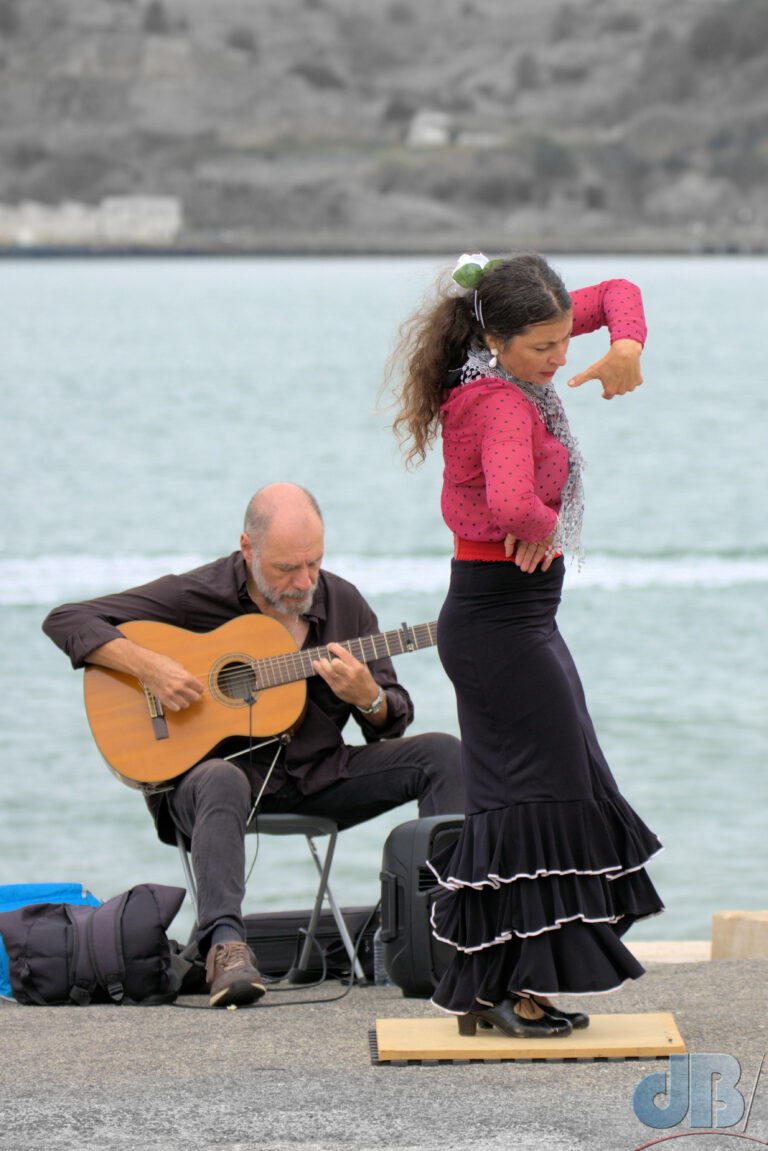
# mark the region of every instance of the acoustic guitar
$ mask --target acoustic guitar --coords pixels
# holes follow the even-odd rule
[[[300,725],[306,707],[307,679],[317,674],[311,663],[331,656],[326,646],[299,650],[285,626],[265,615],[253,614],[237,617],[218,628],[203,634],[152,621],[134,621],[120,625],[120,631],[135,643],[174,658],[205,685],[202,700],[179,712],[166,711],[145,685],[130,675],[93,665],[85,669],[84,686],[86,712],[95,741],[112,771],[131,787],[166,784],[215,751],[227,738],[273,737],[290,732]],[[340,642],[341,646],[363,663],[435,645],[437,625],[434,621]]]

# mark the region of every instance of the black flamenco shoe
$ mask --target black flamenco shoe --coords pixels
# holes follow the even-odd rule
[[[590,1017],[586,1013],[580,1012],[567,1012],[553,1006],[553,1007],[546,1009],[552,1018],[561,1018],[568,1022],[574,1030],[587,1028],[590,1023]]]
[[[590,1021],[589,1016],[583,1012],[568,1012],[550,1003],[544,1003],[535,996],[533,996],[533,1001],[546,1013],[553,1018],[560,1018],[566,1020],[574,1030],[583,1029],[588,1028]]]
[[[478,1025],[494,1026],[507,1036],[517,1038],[541,1038],[568,1035],[571,1031],[571,1024],[563,1018],[557,1018],[544,1014],[541,1018],[532,1020],[524,1019],[514,1011],[514,1000],[506,999],[494,1006],[484,1007],[457,1017],[459,1033],[464,1036],[475,1036]]]

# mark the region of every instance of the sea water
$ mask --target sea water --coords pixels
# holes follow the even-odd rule
[[[256,487],[289,479],[312,489],[326,513],[326,566],[354,581],[374,605],[382,629],[436,619],[447,584],[452,543],[439,515],[440,451],[414,472],[404,468],[379,391],[396,331],[443,264],[430,258],[188,259],[32,259],[0,262],[1,487],[0,602],[3,659],[0,665],[0,883],[77,880],[104,899],[138,882],[183,883],[176,852],[158,842],[141,796],[109,773],[91,738],[82,702],[82,678],[40,632],[40,622],[54,604],[123,588],[168,571],[180,571],[236,549],[245,504]],[[598,734],[623,792],[666,845],[649,869],[668,907],[665,916],[636,927],[635,938],[706,938],[718,909],[768,907],[767,637],[768,523],[764,510],[768,453],[764,319],[768,264],[764,258],[613,257],[552,258],[571,289],[616,275],[631,278],[643,289],[650,334],[643,360],[645,384],[632,395],[605,403],[595,382],[571,391],[564,381],[604,353],[605,332],[576,339],[557,382],[587,463],[583,570],[569,568],[559,622],[579,667]],[[334,872],[335,892],[344,905],[372,905],[378,900],[382,844],[389,829],[417,814],[410,805],[341,835]],[[315,883],[314,867],[294,841],[264,839],[259,845],[247,910],[308,906]],[[433,648],[398,657],[397,670],[416,702],[414,731],[458,730],[452,691]],[[172,932],[183,938],[191,920],[188,903]]]

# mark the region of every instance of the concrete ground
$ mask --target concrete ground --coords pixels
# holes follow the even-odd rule
[[[727,1053],[741,1062],[745,1116],[736,1126],[719,1134],[693,1133],[686,1119],[671,1131],[646,1127],[633,1112],[633,1091],[644,1075],[668,1068],[667,1059],[546,1063],[374,1064],[368,1038],[377,1018],[422,1017],[437,1014],[427,1001],[404,999],[397,988],[355,987],[341,999],[342,985],[331,981],[316,989],[273,990],[255,1007],[233,1011],[209,1011],[205,997],[186,997],[174,1006],[143,1008],[101,1006],[45,1008],[0,1004],[0,1149],[10,1151],[187,1151],[379,1151],[540,1151],[630,1151],[670,1133],[686,1134],[685,1149],[731,1147],[736,1133],[768,1146],[768,1065],[758,1074],[768,1047],[768,959],[705,961],[701,945],[690,962],[690,949],[656,945],[661,959],[648,959],[645,977],[613,994],[578,1001],[594,1012],[672,1012],[689,1052]]]

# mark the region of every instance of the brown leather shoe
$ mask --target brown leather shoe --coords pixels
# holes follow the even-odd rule
[[[250,1003],[264,995],[266,990],[261,976],[256,966],[256,957],[244,941],[229,941],[216,944],[209,950],[206,961],[206,980],[210,986],[209,1006],[214,1007],[227,1007],[231,1005],[242,1005]]]

